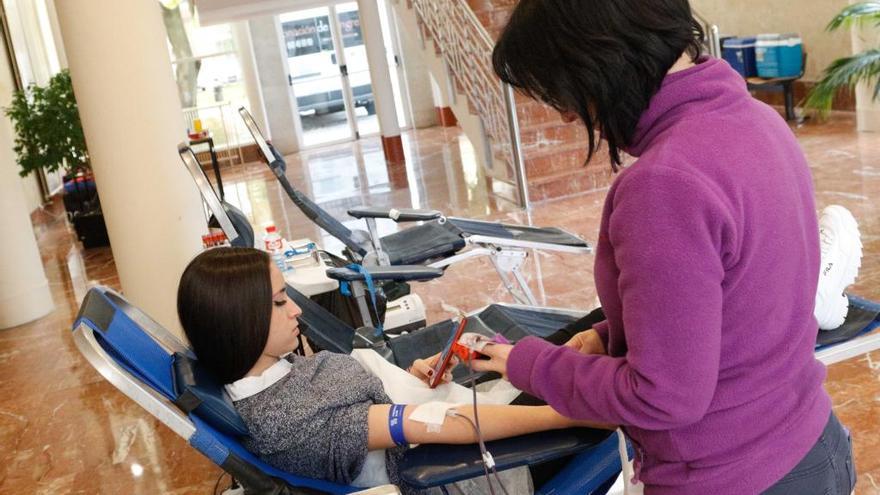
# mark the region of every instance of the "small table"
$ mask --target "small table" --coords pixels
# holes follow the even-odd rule
[[[770,78],[750,77],[746,79],[748,90],[779,92],[783,92],[785,104],[786,120],[791,121],[796,120],[793,83],[802,76],[794,76],[796,77],[778,78]]]
[[[215,149],[212,133],[208,132],[204,137],[193,139],[189,139],[190,148],[198,145],[207,144],[209,151],[216,181],[219,196],[221,200],[225,200],[225,195],[223,187],[219,165],[219,163]]]
[[[308,297],[338,290],[339,282],[326,276],[327,269],[334,267],[329,259],[324,257],[320,250],[315,250],[308,254],[299,255],[287,260],[288,265],[294,270],[284,272],[283,275],[286,283],[292,286],[298,291]],[[298,239],[284,242],[284,249],[301,248],[313,243],[308,239]]]

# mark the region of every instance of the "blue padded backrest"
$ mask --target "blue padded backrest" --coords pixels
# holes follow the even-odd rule
[[[234,407],[231,399],[223,386],[206,370],[199,364],[198,360],[183,354],[175,353],[173,366],[175,390],[176,394],[175,404],[187,413],[193,413],[224,433],[235,436],[244,436],[249,434],[244,422]]]
[[[190,444],[217,464],[221,465],[227,453],[231,453],[245,462],[254,466],[264,473],[284,480],[293,486],[309,488],[332,494],[346,494],[361,490],[361,488],[350,487],[322,480],[301,477],[275,468],[263,461],[243,447],[238,439],[218,430],[208,423],[197,416],[189,415],[196,427],[198,433],[190,439]]]
[[[86,294],[74,327],[84,323],[96,331],[95,335],[101,345],[125,368],[131,373],[145,381],[169,399],[173,400],[175,396],[171,368],[172,356],[151,337],[147,334],[135,320],[154,322],[137,309],[129,305],[119,305],[121,299],[99,288],[93,288]]]

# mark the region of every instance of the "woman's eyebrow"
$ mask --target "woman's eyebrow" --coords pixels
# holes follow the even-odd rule
[[[286,291],[284,290],[286,289],[282,288],[273,293],[273,297],[279,295],[283,294]]]

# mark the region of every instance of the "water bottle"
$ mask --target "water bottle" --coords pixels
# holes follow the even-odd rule
[[[266,232],[263,238],[264,245],[264,249],[270,253],[273,261],[282,273],[288,270],[287,269],[284,255],[282,251],[283,246],[283,242],[274,224],[268,224],[265,229]]]

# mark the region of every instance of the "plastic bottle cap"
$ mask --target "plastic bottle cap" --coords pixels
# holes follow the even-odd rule
[[[268,225],[265,229],[267,233],[275,233],[277,230],[275,226],[276,225]]]

